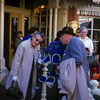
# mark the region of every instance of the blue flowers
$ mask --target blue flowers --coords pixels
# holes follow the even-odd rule
[[[48,53],[47,54],[49,53],[52,57],[53,54],[59,54],[61,57],[63,54],[63,46],[61,42],[62,41],[56,41],[52,42],[48,45],[46,46],[48,47],[44,48],[44,53]]]
[[[52,63],[56,65],[60,63],[61,59],[62,55],[63,57],[64,48],[61,42],[62,41],[53,41],[55,42],[51,42],[49,45],[48,44],[46,48],[44,48],[44,53],[45,55],[49,54],[51,57]],[[48,58],[48,56],[46,60],[45,58],[45,60],[49,61],[47,60]]]
[[[65,49],[61,42],[62,41],[55,41],[53,42],[52,42],[48,45],[47,45],[46,49],[45,47],[43,51],[42,62],[45,63],[49,63],[47,62],[53,63],[56,68],[55,64],[56,65],[58,65],[61,61],[62,55],[63,57],[64,49]],[[58,81],[57,80],[59,76],[56,72],[55,74],[55,70],[54,72],[55,69],[53,69],[52,65],[51,68],[52,66],[51,70],[52,68],[53,70],[51,73],[51,71],[47,73],[47,76],[41,76],[39,77],[39,81],[43,83],[44,81],[50,89],[51,88],[52,88],[54,83]]]
[[[52,88],[55,82],[55,77],[47,74],[47,77],[43,76],[40,76],[39,81],[39,82],[44,83],[46,83],[49,88]]]

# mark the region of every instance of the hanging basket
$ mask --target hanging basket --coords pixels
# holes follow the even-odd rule
[[[52,62],[54,65],[58,65],[59,64],[61,60],[61,56],[58,54],[53,54],[52,58]]]

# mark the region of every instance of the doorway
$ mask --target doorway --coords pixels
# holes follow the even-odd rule
[[[11,67],[12,60],[14,56],[14,47],[15,39],[17,35],[17,32],[21,30],[22,30],[22,19],[21,15],[15,14],[10,14],[10,29],[9,42],[9,67]]]

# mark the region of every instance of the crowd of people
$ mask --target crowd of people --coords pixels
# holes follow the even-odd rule
[[[88,91],[88,87],[90,87],[89,80],[89,65],[88,61],[91,60],[93,53],[93,51],[94,49],[92,40],[87,36],[88,30],[86,27],[81,27],[76,30],[76,34],[74,33],[72,28],[66,26],[57,32],[57,38],[52,42],[45,47],[47,48],[44,48],[44,53],[49,54],[52,58],[55,53],[60,56],[60,60],[55,65],[52,60],[52,64],[53,63],[49,68],[49,72],[53,72],[58,75],[56,75],[53,77],[59,76],[59,79],[58,77],[56,83],[57,89],[57,96],[54,96],[58,99],[56,100],[61,100],[64,95],[67,99],[68,100],[90,100]],[[9,75],[6,83],[6,87],[7,89],[10,87],[13,80],[18,82],[19,87],[23,94],[23,100],[32,100],[34,98],[36,89],[37,70],[38,58],[42,57],[40,46],[40,44],[45,38],[44,34],[38,31],[40,30],[36,27],[31,27],[28,32],[28,36],[26,36],[22,38],[22,33],[20,30],[18,33],[18,37],[16,38],[15,45],[16,45],[15,54],[12,63]],[[100,45],[98,45],[98,55],[100,55],[99,48]],[[49,51],[50,46],[53,50],[53,52]],[[58,56],[58,58],[57,61],[59,58]]]

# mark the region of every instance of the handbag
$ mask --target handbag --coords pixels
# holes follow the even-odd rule
[[[23,98],[23,94],[20,90],[18,84],[18,82],[13,80],[11,85],[7,90],[7,95],[16,99],[22,99]]]

